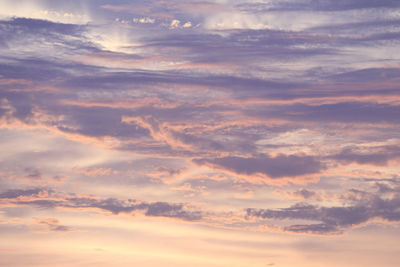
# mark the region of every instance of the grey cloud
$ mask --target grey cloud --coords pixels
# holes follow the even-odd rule
[[[174,204],[172,205],[165,202],[156,202],[148,205],[146,213],[147,216],[159,216],[166,217],[179,218],[184,219],[190,221],[200,220],[202,217],[202,213],[199,211],[188,211],[184,210],[184,208],[182,204]]]
[[[319,234],[323,235],[329,233],[334,233],[338,231],[337,227],[335,225],[321,224],[312,224],[308,225],[293,225],[285,227],[284,226],[284,231],[286,231],[296,233],[308,233]]]
[[[378,192],[382,194],[389,193],[393,193],[400,192],[400,187],[399,185],[395,186],[392,186],[386,183],[383,183],[386,181],[379,181],[375,182],[375,184],[378,189]]]
[[[109,211],[115,214],[118,214],[122,212],[128,213],[136,210],[140,210],[144,208],[144,204],[136,204],[136,201],[132,200],[122,201],[114,198],[102,199],[100,200],[88,198],[68,198],[65,204],[68,207],[74,208],[79,207],[88,207],[97,208]]]
[[[288,208],[280,209],[247,209],[247,216],[265,219],[299,219],[315,221],[321,222],[317,224],[291,225],[283,229],[292,232],[303,232],[323,234],[338,233],[349,227],[359,225],[375,218],[379,218],[394,222],[400,222],[400,212],[397,208],[400,203],[400,198],[396,197],[389,199],[384,199],[376,195],[369,194],[369,198],[360,200],[352,206],[334,207],[320,207],[303,203],[297,204]]]
[[[145,215],[148,216],[169,217],[178,218],[191,221],[194,220],[198,220],[202,218],[201,212],[197,211],[191,211],[185,210],[184,204],[172,204],[165,202],[156,202],[152,203],[142,202],[137,202],[133,200],[122,201],[114,198],[110,198],[102,200],[89,199],[85,198],[69,198],[66,206],[73,207],[90,207],[97,208],[109,211],[115,214],[118,214],[122,212],[128,213],[136,210],[140,210],[145,211]]]
[[[60,114],[66,116],[64,120],[56,124],[59,130],[70,133],[79,133],[88,136],[100,137],[101,136],[111,136],[123,138],[130,137],[137,137],[148,136],[149,131],[135,124],[126,124],[121,122],[121,119],[124,112],[118,109],[115,109],[103,107],[78,107],[74,106],[73,108],[67,107],[62,107],[61,110],[57,110]],[[54,113],[56,109],[48,110]]]
[[[0,193],[0,198],[5,199],[13,199],[17,198],[21,196],[37,196],[39,193],[44,192],[48,192],[48,190],[44,188],[35,188],[31,189],[13,189]]]
[[[41,173],[38,169],[26,168],[25,170],[27,173],[26,178],[33,179],[40,179],[42,178],[42,174]]]
[[[56,232],[68,232],[73,230],[72,228],[68,226],[62,225],[60,223],[57,219],[50,218],[48,219],[36,219],[36,223],[47,227],[49,231]]]
[[[341,152],[335,155],[330,156],[329,158],[336,160],[340,162],[349,164],[350,163],[355,162],[359,164],[386,165],[389,160],[395,159],[400,157],[400,152],[398,147],[394,146],[395,147],[382,147],[376,151],[372,151],[365,153],[358,152],[355,148],[349,147],[344,148]]]
[[[52,200],[42,199],[36,199],[38,200],[20,201],[13,201],[12,203],[16,204],[27,205],[32,205],[37,206],[41,208],[49,209],[54,208],[60,206],[62,206],[63,202],[63,201]]]
[[[51,225],[50,228],[50,230],[58,232],[67,232],[72,230],[72,228],[64,225]]]
[[[303,189],[293,192],[293,195],[303,197],[301,198],[308,199],[314,199],[314,198],[318,199],[319,197],[317,193],[316,192],[305,189]]]
[[[10,105],[10,107],[5,108],[4,107],[3,112],[0,116],[11,116],[20,120],[25,121],[29,120],[32,117],[33,113],[32,97],[30,95],[13,92],[8,92],[5,90],[2,92],[0,92],[0,97],[7,100]],[[0,66],[0,76],[1,74],[1,64]]]
[[[192,161],[199,165],[210,164],[213,166],[237,173],[238,174],[253,175],[258,173],[267,175],[272,178],[279,178],[288,176],[291,177],[299,176],[307,174],[314,174],[319,172],[324,169],[323,164],[318,160],[320,159],[311,156],[285,155],[279,155],[275,157],[271,157],[267,155],[258,155],[260,156],[247,158],[243,157],[228,157],[212,159],[195,159]]]
[[[108,211],[114,214],[125,213],[130,213],[134,211],[143,211],[146,216],[176,218],[189,221],[196,221],[202,219],[202,212],[197,210],[190,210],[183,204],[178,204],[163,202],[140,202],[132,199],[124,200],[113,198],[102,199],[88,198],[80,198],[72,197],[61,200],[40,199],[37,195],[41,191],[38,189],[34,189],[30,190],[10,190],[0,194],[0,198],[10,198],[12,203],[20,205],[32,205],[44,208],[55,208],[59,207],[72,208],[96,208],[102,210]],[[16,200],[17,197],[23,195],[36,196],[37,198],[33,200],[23,201]]]
[[[186,144],[193,145],[198,152],[203,151],[207,152],[218,151],[224,151],[235,152],[233,151],[241,152],[245,151],[249,153],[255,151],[255,145],[249,143],[247,138],[245,140],[244,136],[236,135],[229,129],[225,129],[225,136],[229,133],[233,140],[225,141],[227,140],[214,140],[217,139],[214,135],[218,135],[218,132],[213,132],[201,135],[191,134],[182,132],[172,131],[171,132],[174,138],[175,138]],[[252,138],[249,135],[248,138]]]

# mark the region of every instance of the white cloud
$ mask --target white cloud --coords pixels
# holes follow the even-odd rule
[[[176,19],[172,20],[170,24],[170,28],[178,28],[180,25],[180,21]]]
[[[140,18],[133,18],[133,22],[136,23],[149,24],[153,24],[155,23],[155,19],[153,18],[147,17],[144,17]]]
[[[192,23],[189,21],[190,22],[186,22],[183,26],[183,28],[188,28],[192,27]]]
[[[0,3],[0,18],[19,17],[23,17],[28,18],[49,20],[54,22],[69,23],[80,24],[84,24],[92,20],[88,12],[83,8],[72,10],[71,9],[65,10],[61,8],[56,9],[46,6],[43,2],[37,1],[22,1],[6,0],[2,0]]]

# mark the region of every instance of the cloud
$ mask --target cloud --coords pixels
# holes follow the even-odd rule
[[[379,166],[383,166],[387,164],[391,160],[399,158],[400,156],[399,148],[396,146],[389,147],[385,147],[371,148],[367,152],[363,151],[357,151],[357,148],[351,147],[346,147],[337,154],[329,157],[342,163],[348,164],[354,162],[360,164],[371,164]]]
[[[293,220],[307,220],[321,222],[316,224],[297,224],[284,227],[284,230],[289,232],[323,234],[330,234],[341,233],[344,229],[366,223],[373,219],[378,218],[391,222],[400,222],[400,212],[397,208],[400,203],[400,199],[397,195],[390,199],[384,199],[376,195],[368,194],[368,198],[359,200],[353,205],[340,207],[322,207],[301,203],[292,206],[288,208],[278,209],[247,209],[247,216],[263,219],[277,219],[282,220],[286,219]]]
[[[267,155],[260,155],[256,157],[229,157],[210,159],[194,159],[193,162],[200,165],[209,165],[214,168],[231,171],[239,175],[254,175],[259,174],[267,176],[271,178],[293,177],[318,173],[325,168],[318,158],[312,156],[298,155],[279,155],[275,157],[271,157]]]
[[[79,51],[94,51],[98,49],[95,46],[86,36],[88,30],[87,26],[81,25],[58,23],[42,20],[26,18],[13,18],[9,20],[0,20],[0,33],[1,39],[0,43],[4,43],[2,48],[0,45],[0,49],[7,49],[7,54],[3,53],[3,57],[6,56],[11,57],[17,47],[20,52],[24,51],[29,53],[31,57],[47,52],[48,55],[59,56],[65,53],[70,53]],[[8,48],[14,48],[12,50]]]
[[[3,0],[0,4],[0,17],[19,17],[37,19],[42,19],[60,22],[73,23],[88,23],[92,19],[88,11],[87,5],[89,1],[84,0],[84,1],[75,2],[72,6],[61,2],[51,1],[40,1],[36,0],[30,1],[23,1]]]
[[[307,200],[310,199],[322,200],[321,199],[320,197],[316,192],[305,189],[301,189],[301,190],[296,191],[291,194],[296,197],[300,197]]]
[[[116,174],[119,172],[114,170],[113,170],[110,168],[85,168],[81,169],[77,169],[75,172],[79,174],[82,174],[86,176],[91,176],[95,177],[102,176],[107,176],[112,174]]]
[[[133,18],[133,22],[136,23],[149,24],[153,24],[155,23],[155,19],[154,18],[146,17],[143,17],[139,18]]]
[[[192,27],[192,23],[189,21],[185,23],[181,26],[184,28],[188,28]]]
[[[158,216],[167,217],[178,218],[190,221],[200,220],[202,217],[202,215],[200,211],[192,212],[183,210],[183,205],[181,204],[176,204],[172,205],[164,202],[154,202],[156,203],[149,204],[147,208],[147,210],[145,214],[148,216]]]
[[[275,117],[287,119],[294,121],[334,122],[355,123],[400,123],[400,119],[397,115],[400,111],[400,106],[396,105],[369,103],[363,102],[339,102],[341,103],[315,105],[299,104],[280,106],[273,110],[267,110],[260,108],[245,112],[250,116],[269,117]]]
[[[180,21],[175,19],[173,20],[172,20],[170,24],[170,28],[174,29],[172,28],[178,28],[180,25]]]
[[[69,198],[65,206],[72,208],[80,208],[85,207],[98,208],[104,210],[109,211],[115,214],[118,214],[122,212],[127,213],[138,210],[140,211],[144,211],[146,216],[161,217],[166,217],[177,218],[190,221],[197,220],[201,219],[202,215],[199,211],[191,211],[185,210],[184,204],[172,204],[164,202],[156,202],[152,203],[142,202],[137,202],[134,200],[129,200],[123,201],[113,198],[99,200],[88,198]]]
[[[48,231],[55,232],[69,232],[73,230],[71,227],[60,224],[60,222],[58,219],[52,218],[33,218],[34,224],[41,226],[44,226]]]
[[[189,209],[187,205],[163,202],[148,202],[138,201],[131,199],[122,200],[115,198],[105,198],[105,199],[90,197],[67,197],[63,198],[59,197],[55,199],[54,191],[50,190],[46,191],[43,189],[36,188],[38,189],[16,190],[10,190],[0,193],[0,199],[5,199],[9,200],[9,203],[20,205],[29,205],[38,206],[44,208],[68,208],[73,209],[90,208],[94,208],[110,212],[114,214],[125,213],[130,213],[136,211],[143,211],[145,216],[175,218],[188,221],[197,221],[203,218],[202,211]],[[59,228],[54,225],[53,230],[63,230],[63,227]],[[30,198],[19,199],[20,196],[28,197]],[[47,192],[47,195],[39,195],[43,192]]]
[[[22,196],[25,197],[25,196],[30,197],[37,196],[41,193],[49,193],[52,191],[44,188],[34,188],[32,189],[11,189],[7,191],[0,193],[0,199],[15,199]]]
[[[386,81],[392,79],[400,79],[400,68],[367,68],[369,69],[364,69],[347,72],[334,75],[330,77],[332,80],[344,82],[350,82],[361,81],[365,82],[382,81]],[[398,38],[400,40],[400,34]]]
[[[241,221],[228,227],[244,230],[249,224],[262,228],[265,220],[282,221],[280,228],[289,233],[331,234],[378,219],[398,223],[398,186],[383,179],[397,175],[399,116],[400,112],[398,50],[398,1],[347,0],[329,1],[294,0],[254,2],[244,1],[139,1],[98,2],[90,0],[82,2],[90,7],[94,20],[84,25],[18,17],[0,21],[0,112],[1,136],[25,136],[16,145],[0,142],[5,155],[1,160],[5,178],[0,181],[4,191],[0,193],[1,202],[11,207],[54,209],[58,212],[80,210],[168,218],[227,226],[227,221]],[[280,192],[286,192],[284,201],[320,201],[320,206],[300,204],[281,209],[274,208],[283,200],[272,193],[265,197],[264,190],[274,184],[281,184]],[[38,224],[51,231],[71,230],[55,219],[38,219]],[[46,0],[49,19],[58,12],[66,19],[75,15],[72,8],[63,12],[49,7],[68,5]],[[127,194],[133,186],[139,195],[146,194],[145,201],[129,199],[118,194]],[[302,189],[297,184],[329,175],[330,182],[319,182]],[[60,192],[38,187],[28,189],[23,185],[52,183]],[[271,206],[247,210],[248,222],[243,215],[243,207],[263,205],[267,196]],[[105,196],[80,195],[76,192],[96,194],[105,188],[117,194]],[[188,197],[205,208],[201,210],[179,200]],[[377,195],[362,191],[373,183]],[[74,146],[57,141],[65,138],[75,139]],[[68,177],[63,185],[49,177]],[[363,178],[382,177],[365,185]],[[344,194],[345,186],[361,186]],[[164,199],[157,199],[157,190],[163,190]],[[40,143],[28,138],[43,135]],[[107,51],[117,47],[119,52]],[[63,149],[55,151],[54,144]],[[56,136],[57,142],[48,141]]]
[[[330,39],[328,36],[320,36],[303,32],[298,32],[282,30],[266,30],[239,30],[230,32],[224,35],[208,33],[189,33],[181,34],[177,33],[165,35],[165,34],[155,37],[148,37],[143,39],[148,48],[157,48],[161,47],[171,49],[181,49],[180,57],[193,62],[211,63],[226,62],[238,64],[238,67],[256,62],[262,58],[274,60],[270,63],[286,61],[286,59],[295,60],[299,60],[305,57],[328,55],[336,54],[340,52],[336,47],[329,47]],[[233,53],[236,56],[232,57]]]
[[[399,2],[395,0],[384,0],[380,1],[370,0],[338,0],[334,1],[330,0],[288,0],[286,1],[277,1],[264,3],[260,2],[239,4],[237,7],[248,12],[260,12],[283,11],[323,11],[327,12],[338,11],[354,10],[361,9],[384,8],[399,8],[400,6]]]
[[[160,19],[169,19],[173,18],[177,16],[188,16],[197,18],[201,16],[223,11],[230,11],[231,9],[221,4],[209,1],[190,1],[174,0],[166,2],[158,1],[149,1],[139,2],[132,4],[112,4],[102,5],[101,8],[117,12],[134,14],[144,16],[152,16],[156,17]]]

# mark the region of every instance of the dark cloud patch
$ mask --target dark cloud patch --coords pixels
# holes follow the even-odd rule
[[[21,196],[37,196],[39,193],[44,192],[48,192],[50,191],[44,188],[34,188],[32,189],[14,189],[10,190],[0,193],[0,198],[3,199],[13,199],[17,198]]]
[[[89,208],[89,207],[102,209],[103,210],[109,211],[115,214],[118,214],[122,212],[128,213],[136,210],[140,210],[144,208],[143,204],[136,204],[136,201],[133,200],[123,201],[113,198],[104,199],[100,200],[89,198],[68,198],[66,202],[66,206],[73,208],[81,207],[82,208]]]
[[[60,206],[62,206],[63,202],[63,201],[54,200],[42,199],[35,199],[37,200],[19,201],[13,201],[12,203],[16,204],[25,205],[32,205],[37,206],[41,208],[49,209],[54,208]]]
[[[303,189],[293,192],[293,195],[296,196],[300,197],[304,199],[318,199],[319,197],[317,193],[316,192],[305,189]]]
[[[297,204],[288,208],[280,209],[247,209],[247,215],[253,217],[265,219],[290,219],[288,220],[298,219],[314,221],[318,221],[321,223],[315,224],[293,225],[283,228],[291,232],[314,233],[321,234],[340,233],[346,228],[359,225],[375,218],[379,218],[393,222],[400,222],[400,212],[397,207],[400,205],[400,198],[396,196],[390,199],[384,199],[376,195],[369,194],[369,198],[360,200],[352,206],[334,207],[320,207],[303,203]]]
[[[73,230],[69,227],[64,225],[51,225],[50,228],[51,231],[60,232],[67,232]]]
[[[342,163],[348,164],[354,162],[360,164],[371,164],[380,166],[381,165],[386,165],[389,160],[395,159],[400,157],[400,151],[398,147],[383,147],[375,151],[365,152],[363,153],[356,150],[357,149],[350,147],[345,148],[339,153],[328,158],[336,160]]]
[[[228,157],[212,159],[194,159],[193,162],[200,165],[210,165],[214,167],[232,171],[238,174],[250,175],[259,174],[267,175],[272,178],[291,177],[318,173],[325,168],[318,158],[310,156],[288,155],[290,156],[283,155],[279,155],[275,157],[271,157],[267,155],[260,155],[257,157],[251,157],[247,158],[243,157]]]
[[[42,178],[42,174],[41,173],[38,169],[32,168],[27,168],[26,167],[25,172],[27,172],[27,175],[25,177],[29,179],[38,180]]]
[[[73,230],[71,227],[63,225],[60,224],[59,220],[53,218],[41,219],[36,218],[35,221],[36,224],[44,226],[50,231],[55,232],[68,232]]]
[[[110,212],[114,214],[125,213],[130,213],[136,211],[143,211],[146,216],[176,218],[189,221],[196,221],[202,219],[202,212],[197,210],[190,210],[183,204],[178,204],[163,202],[141,202],[131,199],[125,200],[121,200],[114,198],[101,199],[89,198],[79,198],[73,197],[62,200],[58,200],[40,199],[37,195],[39,191],[34,189],[25,191],[17,190],[12,190],[5,192],[0,195],[0,198],[12,198],[14,199],[21,195],[37,196],[37,199],[25,201],[12,200],[11,203],[22,205],[32,205],[44,208],[55,208],[59,207],[70,208],[94,208]]]
[[[191,211],[185,210],[184,204],[172,204],[165,202],[156,202],[152,203],[142,202],[137,202],[133,200],[122,201],[114,198],[99,200],[84,198],[69,198],[67,204],[69,201],[68,207],[88,207],[97,208],[109,211],[115,214],[118,214],[122,212],[127,213],[138,210],[144,211],[146,216],[169,217],[192,221],[193,220],[198,220],[202,218],[201,212],[197,211]]]
[[[0,116],[6,117],[11,116],[18,119],[22,121],[28,121],[33,115],[33,106],[32,95],[15,92],[9,92],[6,90],[0,92],[0,98],[6,100],[8,105],[3,108],[4,111],[2,115],[0,112]],[[1,71],[1,62],[0,64],[0,73]]]
[[[375,184],[378,190],[378,193],[383,194],[389,193],[393,193],[400,192],[400,187],[399,185],[395,186],[392,186],[388,183],[383,183],[386,181],[378,181],[380,182],[375,182]]]
[[[148,205],[147,210],[145,214],[148,216],[159,216],[166,217],[179,218],[190,221],[200,220],[202,217],[202,213],[199,211],[188,211],[184,210],[184,208],[182,204],[171,204],[164,202],[156,202]]]
[[[309,225],[293,225],[285,227],[284,228],[285,231],[296,233],[306,233],[319,234],[323,235],[329,233],[334,233],[338,231],[337,227],[333,225],[323,224],[311,224]]]

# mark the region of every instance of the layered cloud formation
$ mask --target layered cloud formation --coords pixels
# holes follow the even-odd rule
[[[400,5],[398,1],[334,0],[224,1],[68,1],[3,1],[0,5],[0,148],[0,230],[5,236],[0,244],[0,266],[109,266],[114,263],[123,266],[187,266],[197,262],[201,266],[365,266],[369,265],[398,266],[397,249],[388,249],[399,234],[400,172],[400,65],[398,49],[400,44]],[[70,240],[58,250],[54,249],[54,237]],[[166,252],[159,245],[169,243],[174,238],[179,241]],[[73,243],[82,244],[83,253],[77,255]],[[35,246],[38,235],[45,240],[42,246]],[[97,245],[100,239],[108,240],[110,245]],[[368,237],[378,241],[366,247]],[[102,255],[94,262],[93,250]],[[41,247],[28,256],[31,247]],[[133,232],[138,239],[127,239]],[[371,256],[360,256],[371,250]]]

